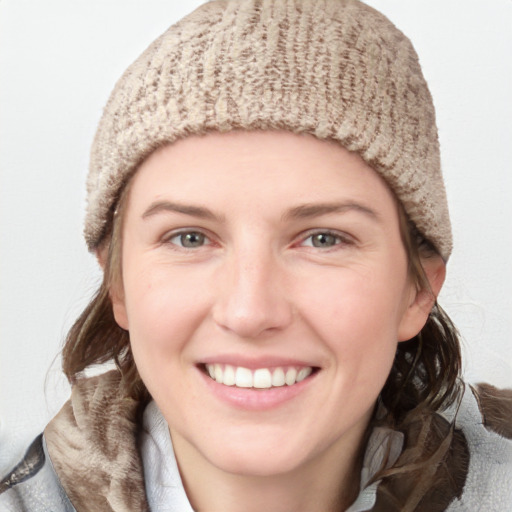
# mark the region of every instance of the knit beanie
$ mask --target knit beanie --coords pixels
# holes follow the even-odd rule
[[[433,103],[412,44],[386,17],[358,0],[214,0],[206,3],[171,27],[147,48],[118,81],[104,110],[92,147],[87,189],[88,201],[84,234],[90,251],[97,249],[111,230],[114,210],[122,189],[144,159],[157,148],[192,134],[238,130],[284,130],[336,141],[345,148],[360,155],[388,184],[419,231],[447,261],[451,251],[452,241],[445,190],[440,167],[439,148]]]

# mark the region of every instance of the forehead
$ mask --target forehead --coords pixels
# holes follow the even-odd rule
[[[130,202],[142,208],[144,203],[162,198],[170,198],[181,201],[217,204],[222,206],[249,205],[252,200],[271,206],[274,202],[276,207],[292,202],[301,203],[309,202],[351,200],[373,203],[387,203],[396,206],[393,194],[380,176],[358,155],[348,151],[335,142],[319,140],[310,135],[300,135],[282,131],[212,133],[202,136],[194,135],[158,149],[145,160],[136,173],[131,184]]]

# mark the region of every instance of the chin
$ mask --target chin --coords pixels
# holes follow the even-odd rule
[[[276,452],[275,450],[269,450],[264,453],[261,450],[237,451],[230,449],[228,453],[223,453],[220,457],[216,457],[210,462],[219,469],[227,473],[243,476],[264,477],[274,477],[291,473],[303,466],[307,462],[299,457]]]
[[[305,465],[317,455],[318,447],[308,444],[307,439],[301,439],[292,437],[288,428],[284,432],[261,425],[256,425],[244,431],[230,432],[223,436],[215,436],[206,440],[202,445],[195,444],[196,450],[204,456],[211,464],[224,472],[246,476],[264,477],[281,475],[293,472]]]

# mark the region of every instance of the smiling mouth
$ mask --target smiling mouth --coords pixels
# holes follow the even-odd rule
[[[268,368],[260,368],[253,370],[243,367],[224,364],[205,364],[203,367],[205,372],[214,380],[220,384],[241,388],[266,389],[287,386],[292,386],[306,379],[316,372],[319,368],[311,367],[296,367],[292,366]]]

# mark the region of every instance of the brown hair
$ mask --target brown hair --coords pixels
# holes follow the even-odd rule
[[[376,426],[384,426],[402,432],[404,436],[404,446],[398,459],[389,467],[382,466],[372,478],[371,482],[379,481],[374,512],[400,510],[404,512],[443,512],[455,496],[460,496],[464,486],[469,458],[466,442],[462,434],[455,429],[455,421],[449,422],[438,413],[461,398],[461,356],[458,332],[448,316],[439,305],[435,302],[425,325],[417,336],[408,341],[399,343],[391,371],[379,398],[385,412],[383,417],[374,416],[368,427],[367,436]],[[421,261],[438,255],[435,248],[421,236],[413,223],[408,220],[400,205],[400,230],[409,261],[409,275],[414,279],[418,290],[430,290],[430,286]]]
[[[436,303],[427,321],[420,333],[409,341],[399,343],[391,372],[380,396],[381,402],[398,425],[410,411],[420,407],[435,411],[443,408],[452,402],[457,390],[457,382],[460,376],[461,358],[457,331],[449,318]],[[122,381],[127,395],[138,400],[149,400],[149,395],[138,374],[130,347],[129,334],[115,322],[110,296],[111,286],[121,287],[121,261],[122,227],[130,189],[130,181],[122,190],[114,216],[111,235],[107,237],[108,253],[104,267],[104,276],[101,285],[89,304],[71,328],[63,349],[63,370],[69,381],[73,384],[89,366],[114,361],[122,376]],[[419,289],[429,289],[429,284],[420,260],[437,255],[435,249],[421,237],[413,224],[408,220],[403,208],[399,205],[401,234],[409,259],[409,273]]]
[[[457,395],[461,369],[461,352],[458,332],[451,320],[436,300],[424,326],[418,334],[410,340],[399,343],[390,374],[380,396],[382,402],[398,425],[409,412],[420,406],[433,411],[441,410],[451,404]],[[415,282],[417,289],[430,291],[430,285],[422,265],[422,260],[438,256],[436,249],[426,240],[420,234],[413,223],[409,221],[400,204],[399,207],[400,231],[408,258],[409,274]]]
[[[110,293],[113,288],[120,290],[122,286],[122,230],[131,184],[130,180],[123,188],[115,210],[112,214],[113,220],[111,234],[106,237],[105,245],[100,250],[107,250],[104,266],[103,279],[99,288],[85,309],[72,326],[67,336],[62,353],[62,368],[71,385],[84,374],[84,370],[92,366],[109,362],[114,362],[121,374],[121,383],[127,396],[142,402],[148,402],[150,398],[149,394],[138,373],[130,346],[129,333],[118,325],[114,316]]]

